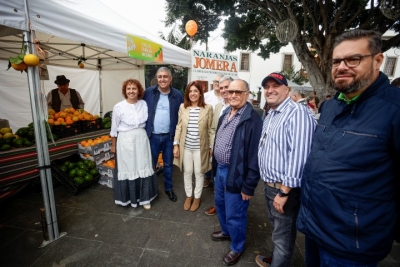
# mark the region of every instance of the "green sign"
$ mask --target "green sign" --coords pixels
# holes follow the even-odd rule
[[[156,43],[131,35],[127,34],[126,36],[128,56],[132,58],[134,58],[149,61],[154,61],[160,63],[164,62],[163,61],[163,55],[162,46]]]

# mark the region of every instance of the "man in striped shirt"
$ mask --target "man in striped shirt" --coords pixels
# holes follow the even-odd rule
[[[261,177],[265,183],[265,195],[269,218],[273,230],[272,237],[274,244],[274,249],[271,257],[257,256],[255,260],[259,266],[290,266],[291,258],[295,243],[296,235],[296,221],[300,205],[300,190],[303,168],[309,153],[316,123],[315,117],[308,110],[306,106],[293,102],[289,95],[289,90],[286,78],[281,73],[272,73],[262,80],[265,97],[270,109],[263,123],[263,128],[258,151],[258,158]]]

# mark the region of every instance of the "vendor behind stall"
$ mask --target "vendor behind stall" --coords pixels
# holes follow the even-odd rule
[[[51,90],[48,94],[47,97],[48,109],[52,108],[57,112],[66,108],[84,109],[84,103],[78,91],[74,89],[69,88],[69,84],[70,80],[63,75],[58,75],[54,83],[58,85],[58,89]]]

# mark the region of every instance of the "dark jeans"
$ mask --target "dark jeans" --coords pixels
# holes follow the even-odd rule
[[[272,227],[272,239],[274,246],[272,257],[271,267],[290,267],[291,259],[293,252],[297,233],[296,222],[300,205],[300,188],[293,188],[289,193],[288,199],[284,207],[284,214],[280,214],[273,206],[274,199],[277,194],[278,189],[270,187],[265,184],[265,197],[268,209],[269,220]]]
[[[164,162],[163,171],[163,175],[164,181],[165,191],[170,191],[173,187],[172,172],[173,174],[173,140],[171,139],[169,134],[151,134],[150,139],[149,137],[151,150],[154,170],[158,160],[159,153],[162,152],[163,162]]]
[[[340,258],[328,253],[324,250],[319,247],[314,241],[306,236],[305,239],[305,253],[306,251],[305,257],[307,267],[378,267],[378,262],[368,264],[356,262]]]

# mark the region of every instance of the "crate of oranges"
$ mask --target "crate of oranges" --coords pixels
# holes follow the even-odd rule
[[[111,151],[107,151],[105,152],[101,152],[101,153],[97,155],[93,155],[93,156],[89,154],[85,153],[79,153],[80,157],[83,159],[87,159],[95,162],[97,166],[98,165],[99,165],[106,161],[107,161],[115,157],[115,154],[110,152]]]
[[[99,155],[100,153],[109,151],[112,144],[111,137],[108,135],[104,135],[94,139],[90,139],[84,140],[79,143],[78,144],[78,150],[79,152],[84,154],[88,154],[91,156]]]
[[[111,159],[106,161],[101,164],[98,165],[97,168],[100,174],[104,176],[105,175],[112,178],[116,175],[114,175],[115,169],[115,159]]]

